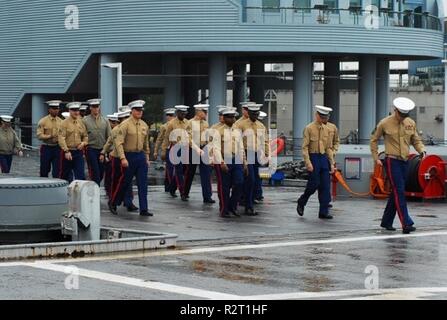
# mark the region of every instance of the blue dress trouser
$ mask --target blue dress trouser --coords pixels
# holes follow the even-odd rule
[[[110,162],[109,160],[110,166],[111,175],[110,184],[110,194],[109,199],[111,203],[115,203],[116,198],[118,193],[118,186],[123,183],[124,179],[125,168],[121,167],[121,160],[118,158],[110,156]],[[132,206],[133,196],[132,183],[128,188],[125,193],[123,203],[124,201],[124,206],[128,207]]]
[[[60,170],[59,165],[60,167],[60,162],[61,150],[58,145],[54,146],[45,145],[41,145],[40,152],[40,177],[48,177],[51,170],[53,178],[59,178]]]
[[[4,173],[10,173],[10,171],[12,163],[12,155],[0,155],[0,168],[3,174]]]
[[[392,190],[387,203],[382,219],[382,226],[387,227],[392,227],[394,219],[397,211],[402,227],[411,226],[415,224],[409,215],[405,195],[405,180],[408,167],[407,161],[403,161],[387,157],[385,160],[385,168],[390,181]]]
[[[259,179],[259,163],[257,157],[257,153],[254,153],[254,159],[255,159],[253,164],[249,164],[247,165],[248,173],[244,180],[244,187],[243,185],[244,190],[245,208],[248,209],[253,209],[254,203],[255,188],[256,184],[256,180]]]
[[[125,155],[129,165],[124,171],[124,178],[120,180],[120,181],[117,187],[117,194],[113,202],[114,205],[119,205],[124,201],[125,195],[131,187],[133,178],[135,175],[137,183],[140,211],[148,211],[148,203],[147,199],[148,185],[147,174],[148,176],[148,166],[146,156],[144,152],[126,152]]]
[[[171,147],[167,154],[167,161],[171,162],[173,169],[173,180],[170,186],[170,191],[174,193],[177,188],[182,196],[185,195],[185,176],[184,178],[185,166],[187,171],[188,165],[183,157],[185,154],[188,155],[188,147],[179,147],[171,146]],[[176,164],[173,163],[172,159],[175,155],[177,158]]]
[[[90,179],[91,180],[95,182],[100,186],[100,184],[104,176],[104,164],[100,162],[99,158],[100,158],[101,149],[96,149],[89,147],[87,147],[86,152],[86,157]]]
[[[170,148],[168,148],[166,152],[166,169],[165,173],[167,181],[167,189],[165,186],[165,191],[174,193],[177,189],[177,184],[176,179],[174,175],[174,166],[171,161],[171,155]]]
[[[202,191],[203,200],[211,200],[212,196],[211,175],[211,167],[207,164],[203,162],[200,156],[197,152],[190,148],[190,153],[189,164],[186,169],[185,176],[185,195],[189,195],[192,184],[197,167],[198,164],[194,163],[196,161],[200,161],[199,167]]]
[[[318,154],[314,153],[309,155],[314,170],[309,176],[305,191],[298,200],[298,204],[305,207],[310,197],[318,190],[319,194],[319,202],[320,206],[319,210],[319,214],[324,216],[329,214],[329,210],[328,206],[331,200],[330,193],[330,162],[325,154]]]
[[[70,183],[73,179],[73,174],[75,180],[85,180],[85,171],[84,156],[83,151],[77,150],[71,150],[72,160],[66,160],[65,155],[63,151],[61,151],[61,161],[62,165],[60,167],[60,178],[66,180]]]
[[[254,199],[259,200],[261,200],[263,196],[262,181],[261,177],[260,176],[258,172],[258,177],[256,179],[255,184]]]
[[[241,196],[244,181],[243,164],[235,164],[234,157],[231,164],[227,164],[228,168],[228,172],[224,172],[221,168],[221,165],[216,165],[214,166],[216,174],[218,191],[220,214],[221,216],[226,214],[230,211],[236,211],[238,202]]]

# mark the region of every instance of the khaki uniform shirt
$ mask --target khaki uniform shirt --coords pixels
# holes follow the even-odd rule
[[[319,122],[315,121],[306,126],[303,133],[303,137],[302,152],[303,158],[307,166],[311,164],[310,158],[310,154],[314,153],[321,154],[326,154],[331,164],[334,165],[334,160],[332,148],[331,149],[332,144],[330,138],[330,131],[326,125],[318,123]]]
[[[257,119],[254,123],[248,118],[243,120],[238,123],[237,122],[232,126],[236,129],[241,129],[243,136],[244,149],[257,152],[262,146],[264,148],[264,152],[267,157],[270,155],[270,146],[268,137],[266,133],[267,133],[265,126]],[[263,146],[259,145],[263,142]]]
[[[59,131],[58,140],[59,145],[64,152],[68,152],[70,150],[76,150],[80,143],[84,143],[86,146],[88,143],[88,137],[87,130],[81,118],[75,119],[70,117],[62,121]]]
[[[338,132],[338,129],[336,125],[332,123],[329,122],[325,125],[328,127],[329,131],[329,139],[331,144],[331,148],[333,152],[334,158],[337,153],[339,149],[340,144],[340,140]]]
[[[370,146],[372,155],[374,160],[378,161],[378,141],[383,135],[384,139],[385,149],[385,154],[397,157],[403,160],[407,160],[410,152],[410,144],[414,147],[419,154],[425,151],[424,145],[420,137],[417,132],[416,123],[410,118],[405,118],[401,123],[396,119],[395,115],[391,115],[380,121],[371,137]]]
[[[237,119],[233,125],[234,127],[234,125],[238,126],[242,121],[249,119],[248,117],[241,116],[238,120]]]
[[[167,123],[165,123],[160,127],[160,131],[157,137],[157,138],[154,149],[154,153],[157,153],[160,148],[161,147],[166,133]]]
[[[183,140],[187,146],[189,144],[190,140],[189,136],[187,132],[187,128],[189,124],[189,121],[185,119],[181,122],[178,118],[174,118],[166,124],[166,130],[162,145],[162,155],[165,155],[167,148],[171,145],[176,144]],[[182,130],[176,136],[176,140],[171,140],[170,136],[173,131],[178,129]]]
[[[43,144],[51,146],[58,146],[58,138],[59,130],[63,120],[56,116],[55,118],[49,115],[39,120],[37,128],[37,138],[43,142]]]
[[[21,150],[22,146],[20,141],[15,131],[10,127],[9,127],[5,129],[1,127],[0,128],[0,154],[3,155],[10,155],[14,154],[15,151],[17,151]]]
[[[215,124],[210,127],[210,129],[216,129],[216,130],[220,128],[220,127],[225,125],[224,123],[220,122],[219,122]]]
[[[105,155],[108,154],[113,157],[118,157],[116,150],[114,147],[115,143],[115,139],[116,139],[120,124],[113,128],[109,137],[106,143],[103,148],[101,153]]]
[[[120,159],[125,159],[125,152],[144,152],[148,158],[150,152],[148,136],[149,132],[149,128],[147,124],[142,120],[137,120],[132,117],[119,124],[115,139],[114,140],[114,145],[117,154]]]
[[[214,163],[219,164],[223,162],[228,159],[230,162],[233,156],[242,160],[244,165],[246,164],[246,160],[243,142],[241,131],[232,127],[230,127],[224,124],[215,129],[220,135],[220,139],[213,140],[212,145],[212,149],[213,159]]]
[[[89,147],[96,149],[103,149],[104,146],[111,133],[111,129],[110,124],[104,117],[100,115],[96,118],[92,115],[88,115],[82,119],[87,130],[88,135]]]
[[[208,142],[205,131],[209,128],[209,125],[207,121],[203,120],[198,120],[194,118],[192,118],[189,122],[187,127],[187,131],[192,140],[192,142],[197,143],[195,142],[200,142],[200,146],[206,145]]]

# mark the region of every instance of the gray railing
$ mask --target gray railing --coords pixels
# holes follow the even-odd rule
[[[339,24],[354,25],[367,24],[373,27],[380,27],[387,26],[426,29],[442,31],[442,25],[441,21],[438,17],[431,15],[426,12],[422,13],[418,13],[407,11],[402,12],[383,9],[377,10],[329,8],[320,9],[312,8],[290,7],[260,7],[246,6],[243,18],[243,23],[282,24]]]

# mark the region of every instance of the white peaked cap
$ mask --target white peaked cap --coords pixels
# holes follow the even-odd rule
[[[323,115],[328,115],[334,110],[331,108],[319,105],[315,105],[315,108],[317,112]]]
[[[404,114],[406,114],[408,113],[415,108],[415,104],[411,99],[404,97],[399,97],[393,100],[393,104],[398,111]]]

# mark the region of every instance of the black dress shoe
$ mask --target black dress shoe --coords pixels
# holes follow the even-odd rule
[[[384,228],[389,231],[396,231],[396,228],[395,228],[391,226],[385,226],[381,224],[380,226],[383,228]]]
[[[328,208],[333,208],[333,205],[332,204],[328,204]]]
[[[112,204],[109,200],[108,205],[108,207],[111,213],[115,215],[119,214],[117,212],[117,206],[113,205]]]
[[[223,213],[220,215],[220,217],[225,218],[231,218],[231,215],[227,212]]]
[[[181,197],[182,202],[183,201],[188,201],[188,200],[187,196],[183,195]]]
[[[176,193],[174,192],[176,191],[170,191],[170,195],[175,198],[178,197]]]
[[[249,208],[248,210],[246,207],[245,211],[245,215],[251,216],[255,216],[259,214],[253,210],[255,209],[253,209]]]
[[[297,207],[296,209],[299,216],[303,216],[304,212],[304,208],[305,207],[301,206],[298,202]]]
[[[416,231],[416,228],[412,226],[407,226],[403,228],[402,231],[403,234],[409,234],[411,232]]]
[[[207,199],[203,201],[203,203],[212,204],[216,203],[216,201],[212,199]]]
[[[229,212],[233,214],[235,216],[240,217],[241,215],[236,211],[238,210],[229,210]]]
[[[127,207],[127,211],[130,212],[135,212],[139,210],[138,206],[137,208],[133,203],[132,205]]]
[[[146,210],[142,210],[144,211],[140,211],[140,216],[153,216],[153,213],[150,212]]]
[[[319,218],[320,219],[333,219],[333,216],[329,214],[327,215],[321,215],[320,213]]]

